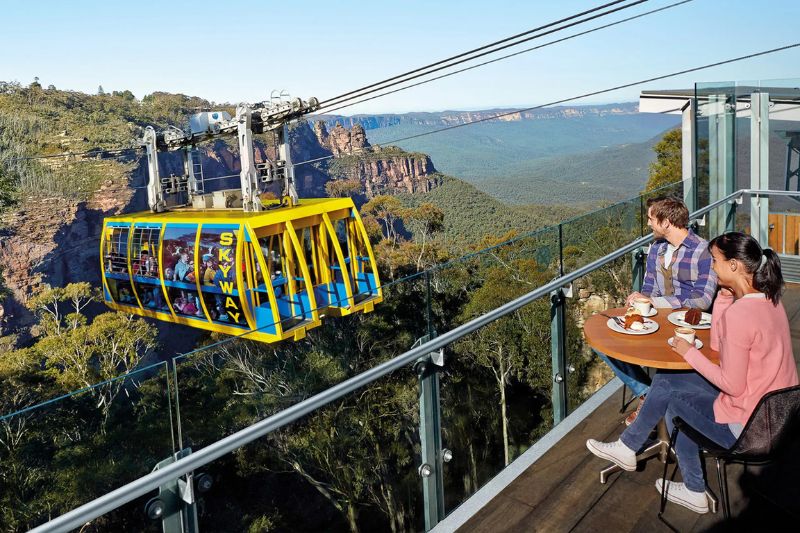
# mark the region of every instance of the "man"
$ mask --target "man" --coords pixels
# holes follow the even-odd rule
[[[626,300],[626,306],[630,306],[635,298],[648,298],[654,307],[675,309],[683,307],[705,310],[710,307],[717,287],[717,278],[711,267],[712,259],[707,247],[708,243],[688,228],[689,214],[687,207],[681,200],[673,197],[660,197],[647,200],[648,226],[652,229],[654,241],[649,250],[641,293],[633,292]],[[636,419],[650,386],[650,378],[640,366],[618,361],[598,352],[600,356],[639,399],[637,409],[626,418],[625,422],[628,426]]]
[[[181,252],[179,259],[174,268],[174,281],[187,281],[187,277],[189,273],[193,271],[193,267],[189,261],[189,256],[188,252]]]

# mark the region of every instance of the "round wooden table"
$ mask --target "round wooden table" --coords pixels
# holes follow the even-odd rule
[[[648,318],[658,323],[660,327],[656,332],[644,335],[630,335],[614,331],[607,326],[609,317],[624,316],[627,308],[615,308],[606,310],[603,314],[597,313],[585,321],[584,330],[586,340],[592,348],[613,358],[630,363],[652,368],[670,370],[691,370],[692,368],[681,356],[672,350],[667,341],[672,337],[676,326],[669,321],[667,316],[676,310],[669,308],[658,308],[657,314]],[[658,440],[637,455],[637,460],[643,460],[658,455],[663,463],[667,460],[668,437],[666,425],[662,418],[657,427]],[[696,336],[704,343],[700,352],[715,364],[719,364],[719,353],[710,349],[710,329],[695,330]],[[614,464],[600,471],[600,483],[606,483],[609,475],[622,470]],[[716,501],[712,498],[711,505],[716,509]]]
[[[598,313],[586,320],[584,327],[584,334],[589,345],[594,349],[615,359],[652,368],[676,370],[688,370],[692,368],[681,356],[672,350],[667,341],[672,337],[676,326],[667,319],[668,315],[676,310],[669,308],[659,308],[656,315],[649,318],[659,324],[659,329],[654,333],[643,335],[630,335],[613,331],[607,326],[608,316],[624,316],[626,308],[614,308],[606,311],[604,316]],[[703,342],[700,352],[715,364],[719,364],[719,353],[710,349],[710,329],[698,329],[695,336]]]

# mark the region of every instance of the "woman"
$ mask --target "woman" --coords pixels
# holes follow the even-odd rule
[[[720,288],[712,311],[711,348],[720,352],[720,366],[716,366],[685,340],[673,337],[673,350],[682,356],[697,372],[681,373],[658,373],[653,380],[651,390],[636,421],[613,444],[587,440],[587,446],[592,453],[629,471],[636,470],[636,453],[645,443],[652,429],[663,416],[672,432],[672,418],[679,416],[720,446],[732,447],[761,397],[768,392],[799,384],[787,316],[780,299],[783,282],[779,258],[771,249],[762,250],[756,239],[741,233],[728,233],[711,240],[712,267],[717,275]],[[668,482],[667,495],[669,500],[699,513],[708,512],[708,505],[698,445],[681,432],[675,446],[683,479],[682,483]],[[657,479],[656,488],[661,492],[662,479]]]

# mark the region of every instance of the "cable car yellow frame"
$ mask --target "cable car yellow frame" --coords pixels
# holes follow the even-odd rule
[[[146,212],[105,218],[100,246],[104,301],[111,309],[170,322],[266,342],[303,338],[307,330],[319,325],[324,316],[343,316],[358,312],[370,312],[383,298],[375,257],[362,221],[350,198],[325,199],[303,199],[295,207],[281,207],[274,203],[262,212],[245,212],[239,209],[182,209],[159,213]]]

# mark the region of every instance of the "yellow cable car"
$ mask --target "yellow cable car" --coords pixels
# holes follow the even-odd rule
[[[105,303],[115,310],[233,335],[249,332],[247,338],[267,342],[303,338],[307,329],[318,326],[323,315],[341,316],[360,311],[369,312],[383,298],[374,255],[361,219],[350,198],[326,198],[322,199],[303,199],[292,207],[273,203],[261,211],[247,212],[240,209],[183,209],[153,213],[147,212],[105,218],[101,243],[101,255]]]

